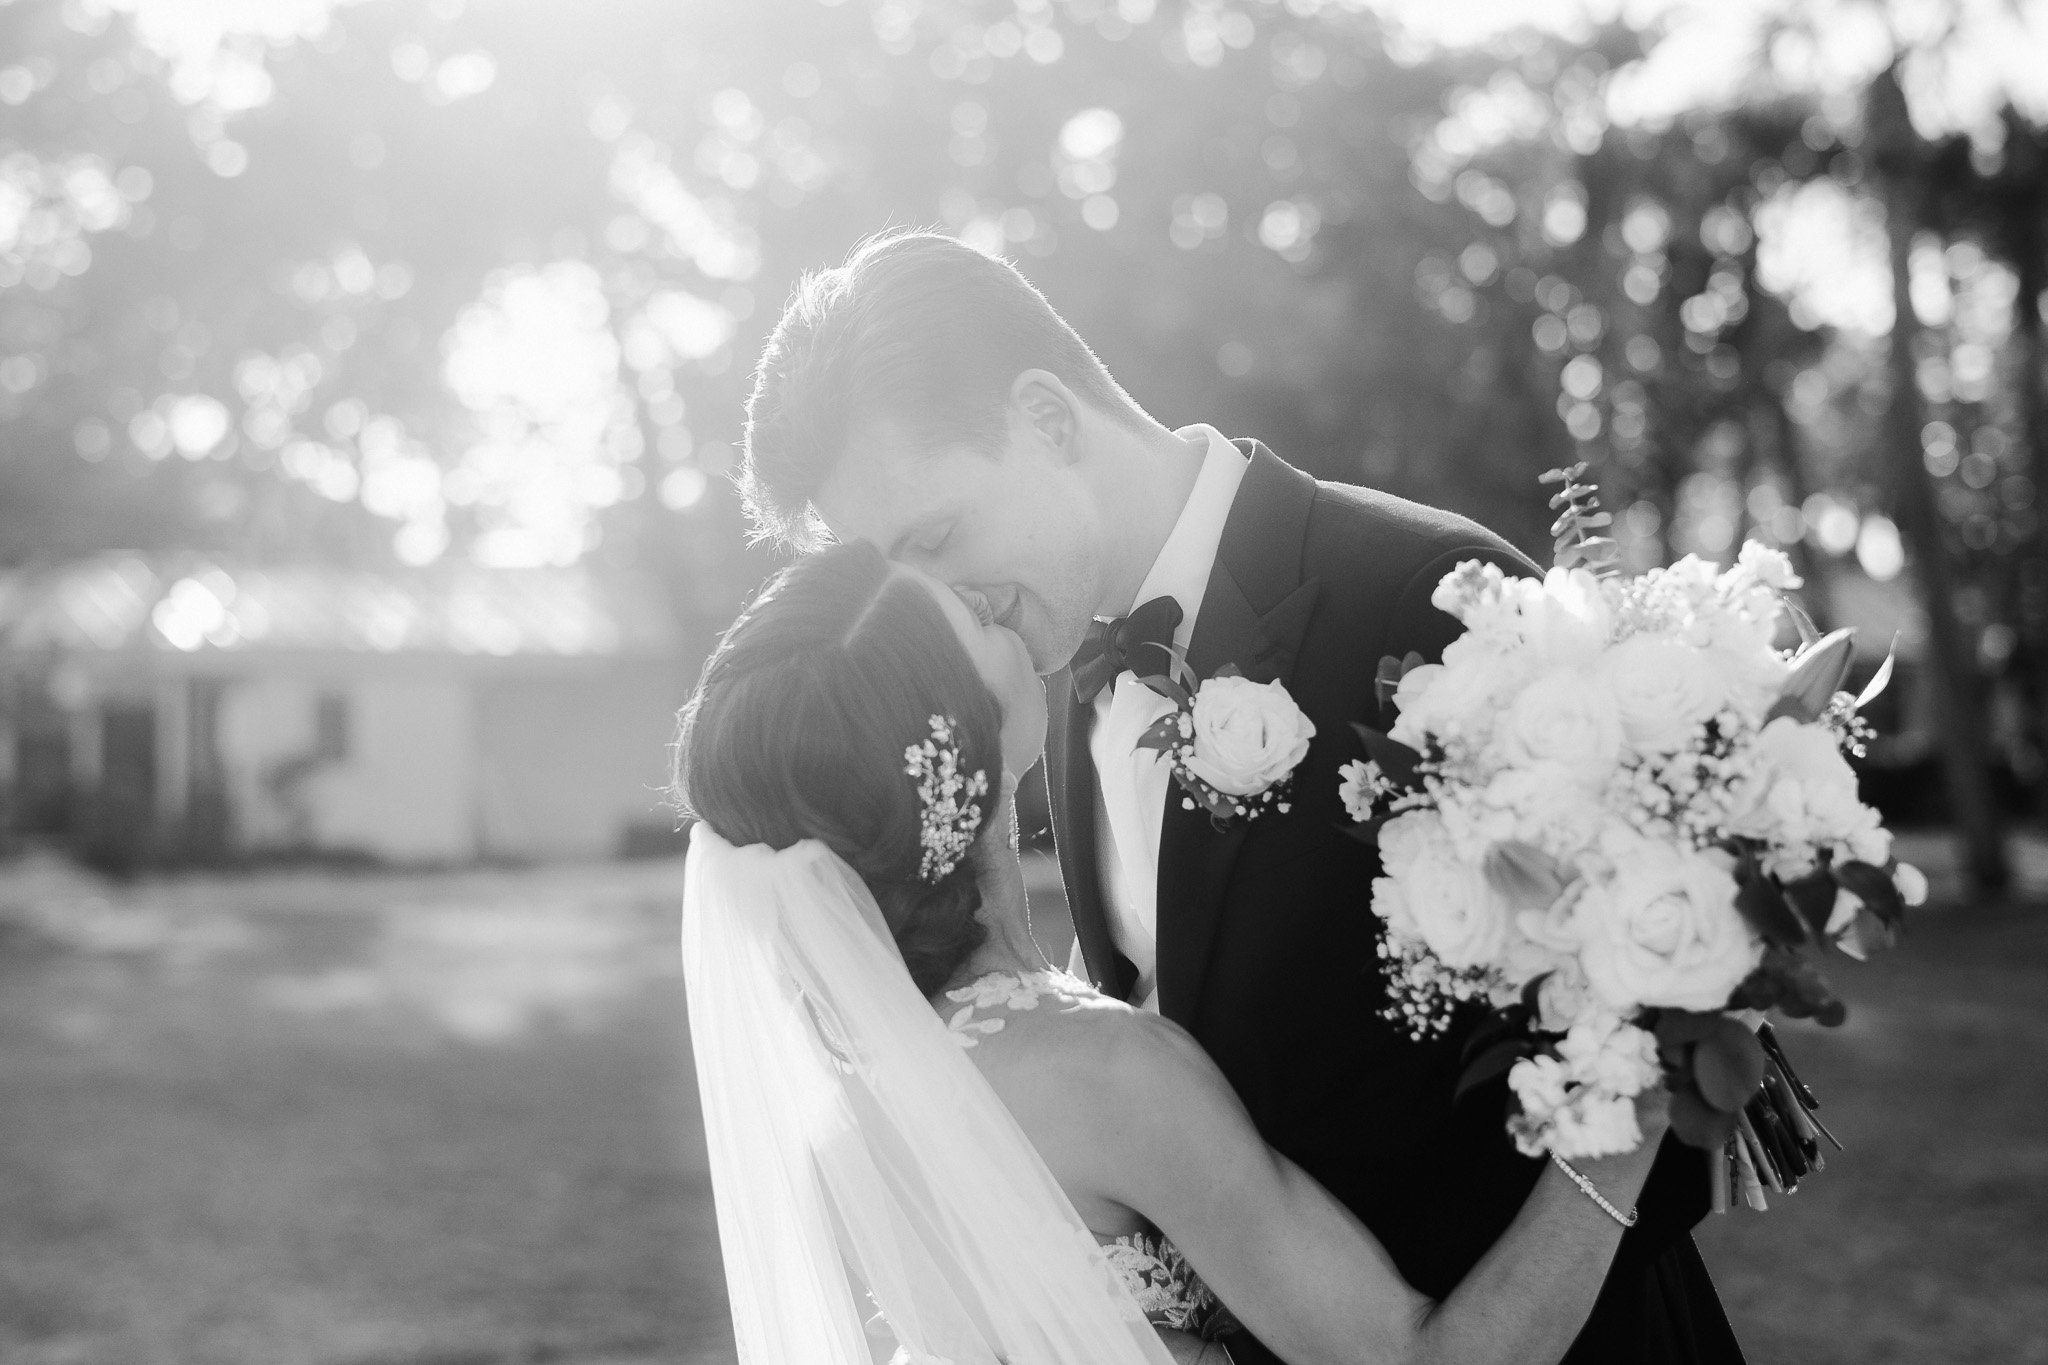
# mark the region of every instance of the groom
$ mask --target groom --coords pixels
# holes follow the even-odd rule
[[[1049,677],[1048,782],[1058,848],[1085,973],[1104,989],[1159,1011],[1188,1029],[1224,1070],[1265,1137],[1359,1214],[1416,1288],[1441,1300],[1510,1224],[1542,1169],[1508,1141],[1500,1081],[1453,1102],[1463,1035],[1418,1044],[1383,1020],[1376,917],[1367,908],[1378,856],[1344,834],[1339,767],[1362,754],[1351,723],[1385,724],[1374,682],[1382,655],[1437,657],[1459,627],[1430,603],[1438,579],[1473,558],[1525,575],[1534,565],[1474,522],[1368,490],[1311,480],[1263,446],[1200,425],[1169,431],[1142,410],[1016,270],[943,236],[905,232],[865,242],[843,266],[804,278],[765,349],[750,402],[744,486],[757,529],[800,547],[823,535],[871,540],[896,559],[984,595]],[[1221,831],[1181,801],[1167,768],[1135,741],[1168,705],[1129,670],[1156,671],[1159,644],[1179,645],[1200,678],[1230,664],[1257,681],[1279,680],[1314,723],[1317,734],[1295,776],[1291,807]],[[1662,1153],[1592,1315],[1566,1361],[1740,1364],[1741,1356],[1689,1232],[1706,1210],[1706,1165],[1698,1152],[1672,1144]],[[1242,1335],[1230,1341],[1238,1365],[1275,1359]]]

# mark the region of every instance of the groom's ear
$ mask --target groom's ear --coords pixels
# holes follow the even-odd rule
[[[1033,369],[1021,372],[1013,382],[1010,397],[1013,411],[1019,415],[1030,432],[1062,463],[1073,463],[1080,458],[1081,432],[1079,400],[1059,378],[1044,370]]]

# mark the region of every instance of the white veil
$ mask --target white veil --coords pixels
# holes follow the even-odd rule
[[[846,864],[814,839],[777,852],[759,844],[736,848],[699,822],[688,853],[682,939],[689,1014],[730,1303],[742,1365],[868,1365],[900,1346],[913,1365],[1171,1365],[1166,1351],[1020,1128],[913,983],[866,886]],[[865,1289],[883,1321],[863,1330]]]

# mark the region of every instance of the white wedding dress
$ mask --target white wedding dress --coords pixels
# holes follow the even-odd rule
[[[1172,1269],[1154,1245],[1106,1251],[1091,1234],[1001,1101],[914,985],[863,882],[816,840],[778,852],[761,845],[734,847],[701,823],[694,829],[686,871],[683,946],[688,1007],[728,1289],[741,1362],[751,1365],[867,1365],[896,1356],[915,1365],[1171,1365],[1135,1293],[1158,1288],[1157,1271]]]

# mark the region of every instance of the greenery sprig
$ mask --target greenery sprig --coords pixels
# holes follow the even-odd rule
[[[1562,484],[1562,490],[1550,499],[1549,506],[1560,513],[1550,529],[1555,542],[1554,563],[1560,568],[1586,567],[1602,578],[1618,572],[1618,544],[1605,530],[1613,525],[1612,514],[1601,509],[1596,485],[1582,481],[1590,468],[1584,461],[1567,467],[1549,470],[1539,477],[1543,484]]]

